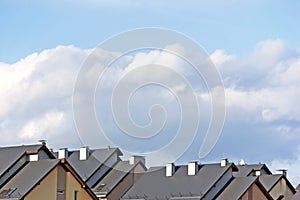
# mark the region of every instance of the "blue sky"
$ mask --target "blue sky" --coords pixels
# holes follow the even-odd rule
[[[257,41],[269,38],[281,38],[286,41],[289,46],[300,46],[298,37],[300,33],[299,22],[299,1],[243,1],[231,0],[226,2],[217,0],[211,1],[189,1],[185,2],[179,1],[123,1],[125,2],[100,0],[76,1],[13,1],[3,0],[1,4],[0,11],[1,15],[0,56],[0,61],[11,63],[29,54],[59,45],[73,45],[83,48],[92,48],[106,38],[129,29],[144,27],[163,27],[173,29],[189,35],[211,53],[218,48],[226,49],[226,51],[238,54],[248,52]]]
[[[217,144],[205,161],[217,161],[224,156],[235,162],[242,158],[249,162],[265,162],[274,170],[278,168],[288,168],[290,176],[294,183],[300,182],[300,113],[299,109],[300,89],[299,75],[300,71],[300,13],[300,2],[291,0],[283,1],[259,0],[239,1],[235,0],[223,1],[219,0],[207,1],[129,1],[107,0],[48,1],[18,0],[14,1],[4,0],[0,3],[0,133],[2,137],[0,146],[35,142],[42,137],[47,139],[49,146],[55,149],[62,147],[78,148],[81,144],[74,123],[72,107],[72,94],[77,75],[83,62],[89,54],[90,50],[109,37],[131,29],[147,27],[161,27],[181,32],[193,39],[205,49],[221,74],[225,88],[227,114],[223,132]],[[142,60],[175,61],[163,54],[154,51],[129,56],[122,62],[127,64],[125,68],[113,73],[122,73]],[[203,138],[198,136],[186,152],[182,162],[198,159],[199,146]],[[162,91],[145,90],[140,96],[136,96],[137,101],[149,106],[160,98],[150,98]],[[138,112],[147,108],[138,106],[133,114],[139,119],[148,118]],[[174,102],[167,98],[164,104],[172,107]],[[199,93],[200,98],[205,107],[205,94]],[[110,57],[110,52],[102,52],[104,57]],[[171,132],[177,127],[171,125],[167,130]],[[67,141],[56,138],[75,138]],[[161,160],[168,158],[167,154],[161,156]],[[176,121],[175,117],[170,120]]]

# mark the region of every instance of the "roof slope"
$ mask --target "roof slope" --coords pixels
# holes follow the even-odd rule
[[[4,190],[10,189],[11,188],[15,188],[15,189],[9,197],[12,198],[22,198],[26,196],[35,186],[37,184],[51,171],[52,171],[60,161],[61,160],[52,159],[48,159],[46,160],[42,160],[28,163],[25,167],[14,176],[8,183],[4,185],[0,192],[0,193]],[[0,199],[5,198],[3,199],[7,198],[4,194],[3,195]]]
[[[109,173],[93,188],[95,188],[94,191],[96,195],[99,194],[108,194],[121,182],[123,178],[135,168],[137,164],[141,163],[140,162],[133,164],[129,164],[129,161],[119,161],[113,168],[113,169],[109,171]]]
[[[270,192],[277,183],[282,179],[284,179],[285,180],[287,185],[294,194],[296,193],[296,191],[295,189],[288,179],[284,175],[280,174],[275,174],[273,175],[261,175],[259,178],[259,180],[260,182],[267,191]]]
[[[71,165],[81,178],[85,181],[90,178],[93,174],[114,152],[119,151],[117,148],[109,148],[111,149],[104,148],[106,149],[102,149],[90,150],[91,153],[87,159],[88,160],[79,160],[79,151],[76,151],[70,152],[69,158],[68,156],[67,160],[70,165]]]
[[[232,181],[225,189],[217,198],[218,199],[240,199],[251,186],[256,182],[257,178],[258,177],[251,176],[249,177],[237,177],[232,180]]]
[[[261,175],[259,178],[259,180],[266,190],[269,192],[274,186],[282,177],[283,175],[278,174],[276,175]]]
[[[245,177],[249,175],[250,175],[250,174],[254,169],[258,169],[260,170],[264,169],[267,173],[268,174],[272,174],[271,172],[265,164],[253,164],[249,165],[247,164],[245,165],[237,165],[238,169],[238,171],[233,173],[235,177]]]
[[[0,176],[7,170],[17,161],[28,151],[37,151],[42,148],[43,145],[24,145],[22,146],[5,147],[1,147],[0,150]]]
[[[129,199],[133,197],[140,198],[144,198],[145,196],[149,199],[162,198],[164,199],[178,196],[195,197],[201,197],[205,195],[213,186],[225,172],[229,170],[233,165],[229,164],[225,167],[221,167],[219,163],[217,164],[208,164],[200,165],[200,168],[197,174],[193,176],[187,176],[187,166],[178,166],[176,171],[172,177],[166,177],[165,172],[165,167],[153,167],[148,170],[133,186],[124,196],[123,199]]]
[[[292,200],[300,200],[300,192],[299,191],[294,195],[293,196],[291,199]]]

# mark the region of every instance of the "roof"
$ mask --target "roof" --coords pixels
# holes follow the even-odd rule
[[[300,200],[300,192],[299,191],[294,195],[293,196],[291,199],[292,200]]]
[[[26,196],[46,175],[52,171],[60,161],[61,160],[51,159],[45,159],[47,160],[43,160],[32,162],[30,162],[20,171],[7,183],[6,183],[0,191],[1,194],[2,192],[2,196],[0,196],[0,199],[4,198],[5,200],[7,197],[6,193],[3,194],[4,189],[5,190],[13,189],[12,193],[9,196],[9,198],[22,198]]]
[[[141,165],[141,162],[138,162],[134,164],[129,164],[129,161],[119,161],[109,172],[94,188],[95,188],[94,191],[96,195],[100,194],[104,194],[107,195],[124,179],[137,165]],[[142,166],[145,168],[143,164]]]
[[[0,177],[5,172],[27,152],[37,151],[41,149],[43,145],[24,145],[22,146],[5,147],[1,147],[0,150],[0,161],[1,159],[0,166]]]
[[[279,175],[280,174],[276,175],[261,175],[259,178],[259,179],[261,183],[268,192],[270,192],[270,191],[274,186],[282,177],[284,175]]]
[[[271,172],[265,164],[252,164],[250,165],[246,164],[244,165],[237,165],[238,171],[233,173],[234,176],[237,177],[242,177],[249,176],[254,169],[264,170],[268,173],[266,174],[272,174]]]
[[[248,177],[238,177],[234,178],[231,182],[225,189],[217,198],[218,199],[240,199],[255,182],[256,182],[257,178],[258,177],[252,176]]]
[[[137,198],[143,198],[146,196],[148,199],[163,198],[163,199],[181,196],[192,197],[197,197],[199,198],[205,196],[219,179],[230,169],[234,168],[235,165],[229,163],[226,167],[221,167],[219,163],[217,164],[207,164],[201,165],[197,174],[193,176],[187,176],[187,166],[178,166],[175,172],[172,177],[166,177],[165,172],[165,167],[153,167],[148,170],[132,187],[124,196],[123,199]]]
[[[102,166],[103,162],[105,162],[113,153],[118,152],[120,155],[121,153],[118,148],[104,148],[106,149],[102,149],[90,150],[90,154],[87,159],[88,160],[79,160],[79,150],[77,151],[69,152],[70,154],[68,158],[67,159],[68,162],[74,169],[83,180],[86,181],[94,174],[94,172]]]
[[[282,178],[285,179],[286,183],[293,193],[297,192],[295,190],[295,189],[285,176],[281,174],[276,174],[272,175],[261,175],[259,178],[259,180],[264,187],[269,193],[273,188]]]

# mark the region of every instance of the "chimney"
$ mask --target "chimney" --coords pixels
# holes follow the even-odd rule
[[[220,162],[221,167],[226,167],[227,163],[228,163],[228,159],[227,158],[223,158],[222,160],[221,158],[221,164]]]
[[[194,175],[196,175],[198,171],[198,162],[194,161],[195,162],[189,162],[188,165],[188,174],[189,176]]]
[[[68,149],[66,148],[60,148],[58,152],[58,159],[67,159],[68,157]]]
[[[255,168],[254,170],[253,168],[254,174],[252,175],[256,176],[260,176],[261,174],[261,169],[257,168]]]
[[[287,176],[287,170],[285,169],[278,169],[277,171],[276,169],[276,174],[280,174],[286,176]]]
[[[238,165],[243,166],[245,165],[245,161],[242,159],[238,161]]]
[[[29,156],[29,160],[30,162],[34,161],[38,161],[39,159],[39,155],[37,154],[32,154],[30,155]]]
[[[43,145],[46,145],[46,140],[45,139],[41,139],[37,141]]]
[[[166,176],[169,177],[173,176],[173,175],[175,171],[175,167],[174,163],[168,163],[166,166]]]
[[[129,160],[129,164],[132,165],[140,161],[144,164],[142,165],[145,165],[145,157],[143,156],[131,155]]]
[[[87,147],[81,147],[80,149],[79,160],[87,160],[87,159],[89,155],[89,147],[85,146]]]

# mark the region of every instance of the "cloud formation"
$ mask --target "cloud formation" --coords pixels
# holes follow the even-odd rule
[[[272,168],[283,167],[291,168],[289,175],[296,181],[300,180],[296,178],[300,173],[296,166],[300,164],[297,154],[299,150],[300,136],[300,111],[298,107],[300,96],[300,50],[287,47],[284,41],[277,39],[273,40],[269,39],[259,42],[249,54],[241,55],[228,54],[225,50],[219,49],[212,53],[210,57],[220,71],[224,81],[227,107],[227,119],[224,130],[223,136],[212,153],[210,159],[222,157],[225,149],[228,157],[239,158],[243,156],[257,162],[267,162]],[[82,63],[90,51],[77,48],[73,46],[58,46],[58,47],[30,55],[12,64],[0,63],[0,120],[1,146],[11,144],[32,143],[41,138],[47,138],[49,146],[56,148],[66,146],[79,148],[80,142],[76,132],[73,119],[72,102],[73,87]],[[142,124],[149,119],[145,108],[161,98],[166,106],[170,108],[171,124],[176,122],[175,116],[180,111],[171,108],[176,104],[176,99],[170,94],[156,88],[151,89],[147,88],[133,98],[141,104],[136,108],[132,107],[132,117]],[[118,63],[124,67],[111,70],[111,76],[105,77],[108,81],[123,75],[145,61],[150,62],[158,61],[180,67],[183,63],[171,56],[157,51],[150,51],[127,56]],[[209,101],[206,91],[197,91],[202,111],[209,108],[205,102]],[[196,138],[189,152],[198,153],[201,138]],[[179,84],[173,89],[179,92],[184,92],[185,87]],[[197,159],[197,157],[186,155],[187,159]],[[103,51],[100,56],[110,56]],[[174,127],[170,126],[168,130],[172,132]],[[259,137],[260,141],[250,139]],[[75,138],[68,141],[64,138]],[[138,81],[143,77],[136,77]],[[240,143],[246,141],[245,145]],[[256,158],[250,156],[255,154]],[[143,112],[142,116],[139,112]]]

